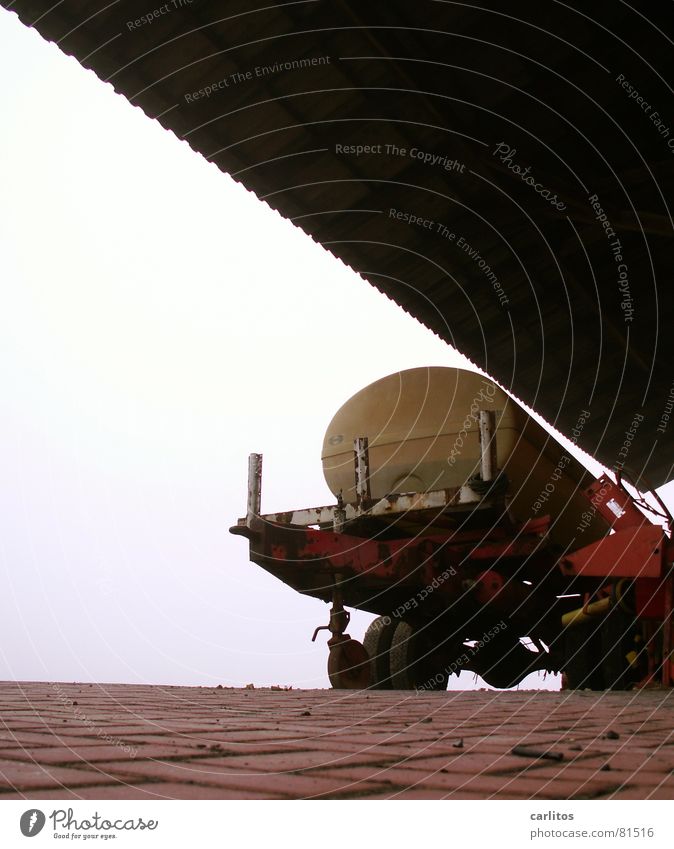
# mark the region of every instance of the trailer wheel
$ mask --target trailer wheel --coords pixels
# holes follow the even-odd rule
[[[345,634],[331,639],[328,644],[330,647],[328,659],[328,675],[333,689],[364,689],[369,687],[370,681],[370,660],[362,644]]]
[[[434,660],[433,648],[423,633],[404,621],[398,624],[393,635],[389,657],[391,680],[393,689],[408,690],[416,689],[425,690],[446,690],[448,682],[448,673],[443,669],[437,669],[438,664]]]
[[[608,690],[630,690],[636,681],[635,668],[630,664],[629,655],[634,652],[636,631],[634,617],[615,607],[606,617],[602,624],[601,631],[601,667],[604,687]]]
[[[486,637],[470,650],[471,656],[466,664],[466,668],[480,675],[485,683],[500,690],[507,690],[518,685],[531,673],[548,668],[549,656],[544,652],[532,651],[524,646],[519,638],[511,631],[498,634],[490,638]]]
[[[601,642],[599,632],[595,623],[577,624],[567,628],[564,634],[564,645],[565,663],[563,669],[567,689],[581,689],[604,690],[604,683],[602,669],[602,661]]]
[[[392,689],[390,666],[390,650],[393,636],[399,621],[392,621],[390,617],[379,616],[369,626],[364,636],[363,643],[371,662],[371,689]]]

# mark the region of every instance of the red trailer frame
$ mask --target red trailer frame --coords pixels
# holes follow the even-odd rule
[[[445,685],[449,675],[469,668],[495,687],[514,686],[532,670],[562,671],[569,687],[616,688],[673,684],[672,627],[674,546],[671,541],[671,518],[660,501],[662,514],[631,494],[621,480],[602,476],[586,490],[590,512],[599,512],[609,523],[610,533],[599,541],[562,553],[548,540],[549,516],[519,525],[511,521],[496,468],[488,412],[480,425],[485,433],[480,481],[454,489],[391,495],[375,502],[370,496],[367,439],[355,440],[354,450],[357,501],[261,516],[262,455],[250,454],[247,515],[229,530],[249,539],[250,559],[301,593],[332,603],[329,624],[318,628],[330,630],[328,670],[333,687],[394,687],[434,689]],[[362,644],[345,634],[350,616],[344,605],[378,614]],[[637,505],[666,518],[667,528],[653,522]]]

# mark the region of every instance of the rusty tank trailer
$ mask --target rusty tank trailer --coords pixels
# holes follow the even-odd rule
[[[249,489],[246,515],[229,530],[248,539],[250,559],[299,592],[331,604],[329,623],[315,630],[329,630],[328,674],[333,688],[444,690],[451,675],[470,670],[498,689],[515,686],[533,671],[561,672],[566,688],[618,689],[673,684],[671,615],[673,603],[671,516],[657,496],[646,502],[621,472],[596,479],[498,386],[479,374],[461,369],[429,368],[404,371],[375,382],[345,403],[328,426],[322,451],[325,480],[335,496],[335,504],[264,515],[261,511],[262,455],[249,456]],[[349,607],[376,614],[361,643],[348,635]]]

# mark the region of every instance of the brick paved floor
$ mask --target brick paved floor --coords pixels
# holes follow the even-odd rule
[[[624,693],[507,692],[479,691],[432,693],[204,688],[88,684],[0,683],[0,798],[100,799],[371,798],[503,798],[574,799],[599,798],[674,799],[674,690]],[[564,755],[562,760],[523,757],[511,752],[515,745]]]

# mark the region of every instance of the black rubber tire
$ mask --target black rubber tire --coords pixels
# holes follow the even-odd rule
[[[402,621],[397,626],[391,642],[390,657],[390,668],[392,688],[402,690],[412,690],[416,689],[429,691],[446,690],[448,682],[448,673],[443,669],[436,669],[437,665],[429,651],[428,640],[424,639],[423,632],[418,632],[409,623]]]
[[[595,622],[570,626],[564,631],[564,646],[565,662],[563,670],[565,676],[567,689],[581,689],[604,690],[604,675],[602,669],[602,657],[600,632]]]
[[[387,616],[379,616],[368,626],[363,640],[363,644],[371,660],[371,689],[392,689],[389,659],[389,654],[394,633],[399,622]]]
[[[546,655],[527,649],[518,638],[508,633],[499,634],[487,643],[482,645],[473,655],[467,667],[480,675],[488,685],[498,689],[510,689],[518,685],[531,673],[541,668],[539,664],[546,661]]]
[[[630,690],[638,677],[629,662],[627,654],[635,649],[636,628],[634,618],[616,607],[607,615],[602,624],[600,633],[601,647],[601,669],[604,688],[608,690]]]
[[[634,618],[619,608],[614,608],[600,622],[571,626],[565,631],[565,655],[567,659],[564,669],[568,689],[616,690],[631,690],[640,675],[639,670],[632,667],[627,655],[636,649],[637,645],[635,641],[638,631]]]

